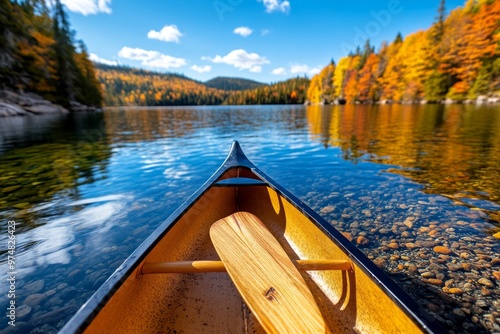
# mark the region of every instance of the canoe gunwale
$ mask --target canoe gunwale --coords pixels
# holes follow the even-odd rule
[[[217,183],[222,175],[233,169],[248,169],[278,194],[283,197],[310,220],[333,242],[379,287],[413,320],[415,324],[425,332],[432,333],[446,332],[437,321],[421,307],[386,274],[370,260],[354,245],[350,242],[337,230],[317,213],[259,169],[245,156],[238,142],[234,141],[230,151],[224,162],[210,178],[163,222],[158,227],[114,272],[78,311],[60,331],[66,333],[80,333],[84,331],[124,282],[141,263],[150,252],[182,217],[190,209],[196,204],[199,199]]]

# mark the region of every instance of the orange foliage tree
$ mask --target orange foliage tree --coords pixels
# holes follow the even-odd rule
[[[458,8],[445,15],[445,1],[441,0],[436,21],[428,30],[415,32],[404,39],[400,35],[390,44],[383,43],[377,53],[370,51],[369,41],[363,53],[358,49],[356,53],[340,59],[333,73],[333,96],[346,98],[348,102],[373,102],[383,99],[412,102],[421,100],[438,101],[448,97],[457,100],[476,97],[481,94],[498,94],[500,90],[500,0],[468,0],[463,8]],[[321,78],[325,76],[326,68],[317,77],[313,77],[307,98],[313,102],[319,102],[325,93]]]

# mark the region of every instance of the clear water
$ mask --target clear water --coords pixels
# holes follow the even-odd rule
[[[260,106],[112,109],[99,113],[0,119],[0,263],[2,270],[0,308],[5,310],[8,304],[7,263],[8,221],[16,221],[16,328],[9,328],[6,316],[0,322],[0,332],[56,332],[142,241],[207,179],[223,161],[233,140],[238,140],[249,158],[263,171],[303,200],[339,229],[355,236],[373,233],[372,220],[390,230],[394,222],[413,217],[416,228],[437,222],[450,223],[455,227],[453,233],[440,235],[438,242],[448,244],[469,236],[486,238],[489,249],[499,254],[498,242],[490,236],[500,230],[500,113],[498,106],[392,106]],[[389,232],[382,237],[375,237],[363,250],[367,255],[374,254],[392,236]]]

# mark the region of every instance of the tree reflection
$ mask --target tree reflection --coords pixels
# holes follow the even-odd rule
[[[478,206],[495,220],[500,221],[499,209],[481,201],[475,201],[473,205],[465,199],[489,200],[500,205],[500,189],[497,184],[500,177],[500,115],[496,106],[453,105],[449,106],[437,105],[384,105],[380,106],[346,105],[344,106],[311,106],[307,108],[307,117],[312,137],[326,146],[341,147],[344,159],[356,162],[360,159],[391,165],[390,171],[410,178],[424,185],[427,192],[447,196],[468,206]]]
[[[36,213],[31,210],[35,205],[53,200],[58,195],[63,195],[71,199],[78,199],[78,186],[93,182],[97,179],[105,177],[105,170],[111,155],[111,150],[108,144],[103,130],[104,126],[102,114],[63,115],[45,128],[36,127],[36,138],[42,138],[30,143],[24,142],[25,147],[14,148],[9,150],[1,156],[0,173],[0,214],[22,218],[23,223],[20,229],[36,226]]]

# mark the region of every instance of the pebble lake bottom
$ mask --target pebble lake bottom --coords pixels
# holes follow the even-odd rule
[[[8,251],[1,251],[0,264],[3,269],[0,302],[6,316],[0,322],[0,333],[56,333],[129,255],[219,167],[233,140],[238,140],[249,158],[267,174],[310,206],[345,235],[447,329],[456,333],[500,333],[500,132],[500,108],[496,106],[423,105],[346,106],[241,106],[148,108],[116,108],[97,113],[4,118],[0,124],[0,243],[7,246],[10,235],[15,235],[15,294],[15,299],[9,299]],[[15,300],[15,326],[9,325],[9,309],[11,300]],[[15,234],[9,234],[8,221],[15,221]]]

